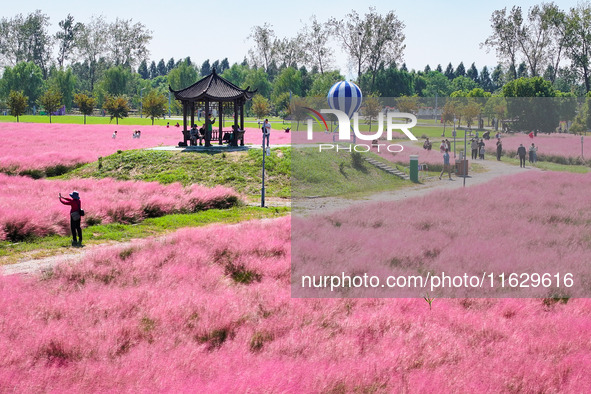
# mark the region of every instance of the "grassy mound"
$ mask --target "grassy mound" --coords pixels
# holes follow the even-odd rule
[[[210,187],[224,185],[246,195],[255,195],[260,194],[262,165],[262,150],[253,149],[246,152],[222,152],[218,153],[157,151],[143,150],[122,151],[86,165],[65,175],[66,178],[102,178],[109,177],[120,180],[156,181],[165,184],[179,182],[184,185],[199,184]],[[271,150],[271,155],[266,158],[266,191],[268,196],[283,197],[290,197],[290,179],[291,171],[290,166],[291,148],[279,148]]]

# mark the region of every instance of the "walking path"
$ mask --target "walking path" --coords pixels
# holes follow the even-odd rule
[[[455,177],[453,181],[444,178],[440,180],[436,177],[424,183],[390,191],[381,192],[362,199],[330,198],[312,198],[293,201],[294,211],[299,214],[326,213],[349,207],[358,204],[367,204],[372,202],[395,201],[421,196],[436,190],[450,190],[463,187],[463,178]],[[119,247],[125,247],[135,241],[113,244],[112,243],[88,246],[80,249],[74,249],[70,253],[39,259],[34,259],[0,267],[0,272],[5,275],[20,274],[30,274],[47,270],[59,263],[65,262],[74,263],[80,260],[88,254],[102,248]],[[474,174],[466,178],[466,187],[484,183],[501,176],[516,174],[526,171],[540,171],[539,169],[530,167],[522,168],[501,162],[484,160],[477,162],[486,168],[486,172]],[[283,199],[272,199],[266,199],[266,207],[283,206],[288,203]],[[257,205],[254,202],[248,205]]]
[[[292,201],[292,206],[296,214],[327,213],[332,212],[359,204],[366,205],[373,202],[396,201],[415,197],[422,196],[435,190],[451,190],[463,187],[463,177],[455,177],[450,181],[446,172],[444,179],[440,180],[436,177],[423,183],[403,188],[382,192],[360,199],[350,199],[339,197],[300,199]],[[501,176],[517,174],[526,171],[540,171],[538,168],[532,167],[521,168],[517,166],[504,163],[502,161],[490,160],[476,160],[477,163],[485,168],[486,172],[477,173],[468,176],[465,183],[466,187],[482,184]]]

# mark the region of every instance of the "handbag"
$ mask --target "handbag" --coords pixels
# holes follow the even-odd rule
[[[80,209],[79,212],[80,216],[85,216],[85,213],[83,209]]]
[[[81,217],[80,214],[80,212],[76,211],[72,212],[71,213],[71,219],[74,221],[79,221]]]

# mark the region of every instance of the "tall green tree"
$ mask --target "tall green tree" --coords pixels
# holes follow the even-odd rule
[[[254,113],[259,119],[263,118],[269,114],[270,110],[270,105],[268,99],[259,94],[255,94],[255,95],[252,99],[252,106],[251,108]]]
[[[269,66],[276,57],[276,47],[275,45],[276,37],[271,25],[265,22],[262,26],[254,26],[251,31],[251,33],[247,38],[254,41],[254,47],[249,50],[249,54],[251,63],[255,67],[262,67],[265,72],[269,72]],[[202,75],[206,75],[208,74],[204,71],[202,65]]]
[[[129,90],[129,84],[132,78],[130,71],[128,69],[121,66],[114,66],[105,71],[102,79],[99,84],[100,89],[106,95],[117,96],[127,94]]]
[[[7,102],[8,107],[12,116],[15,116],[17,119],[17,124],[19,121],[19,117],[25,113],[27,106],[28,101],[28,97],[24,95],[23,91],[16,91],[12,90],[9,94]]]
[[[446,68],[444,74],[449,80],[453,80],[455,77],[454,69],[451,63],[451,61]]]
[[[109,26],[108,46],[111,60],[116,66],[121,65],[130,68],[135,68],[137,64],[149,54],[148,47],[152,38],[152,32],[144,25],[140,22],[133,23],[132,19],[127,20],[125,19],[116,18],[115,22],[111,23]],[[166,75],[166,71],[164,73],[160,75]]]
[[[52,114],[58,110],[62,105],[62,94],[58,91],[53,89],[49,89],[38,99],[39,103],[44,109],[48,114],[50,119],[50,123],[52,123]]]
[[[158,73],[158,69],[155,62],[156,61],[152,61],[150,65],[149,71],[150,79],[153,79],[159,76]]]
[[[466,73],[465,67],[463,63],[464,62],[460,62],[454,72],[454,76],[457,77],[464,77]]]
[[[142,79],[149,79],[150,77],[150,75],[148,69],[147,62],[144,58],[140,63],[140,64],[137,71],[139,75],[140,75]]]
[[[243,88],[250,87],[251,90],[257,90],[257,92],[265,97],[269,97],[272,89],[272,85],[269,80],[267,73],[261,68],[254,68],[249,70],[244,82]]]
[[[275,79],[273,85],[273,89],[271,97],[272,101],[279,97],[282,93],[291,91],[294,95],[302,96],[302,76],[300,71],[291,67],[287,67],[281,71],[279,75]]]
[[[174,59],[172,56],[167,63],[167,73],[168,73],[174,69],[176,64]]]
[[[4,56],[9,64],[14,65],[20,62],[32,62],[38,66],[42,72],[43,78],[47,78],[52,50],[52,39],[48,32],[49,22],[49,17],[38,9],[25,17],[21,14],[9,20],[4,17],[0,23],[0,54]]]
[[[474,82],[479,83],[479,78],[478,71],[475,65],[475,63],[472,63],[471,67],[466,71],[466,76],[474,81]]]
[[[514,68],[510,69],[515,72],[512,76],[513,80],[517,78],[516,72],[519,47],[518,38],[519,31],[522,21],[521,8],[516,6],[508,13],[506,8],[494,11],[490,18],[492,33],[481,45],[496,51],[498,59],[502,62],[507,63]]]
[[[183,61],[175,68],[170,71],[167,76],[169,85],[172,89],[177,90],[183,89],[195,83],[198,78],[198,74],[196,69],[192,66]]]
[[[551,82],[547,81],[540,77],[533,77],[531,78],[519,78],[508,83],[503,86],[502,93],[507,101],[507,111],[510,118],[516,119],[516,125],[520,130],[551,132],[555,130],[559,123],[558,105],[556,101],[552,99],[556,94]]]
[[[209,75],[212,71],[209,59],[207,59],[202,63],[201,70],[201,76],[205,76]]]
[[[591,3],[581,3],[576,7],[571,9],[567,19],[567,40],[566,53],[570,60],[572,65],[579,73],[582,76],[586,92],[591,91]]]
[[[166,114],[167,110],[167,98],[163,94],[159,93],[155,90],[151,90],[143,99],[142,104],[142,111],[146,116],[150,117],[152,121],[152,125],[154,125],[154,118],[158,118],[162,117]]]
[[[159,76],[163,76],[167,75],[167,70],[166,65],[163,58],[158,62],[157,67],[158,74]]]
[[[331,19],[332,32],[343,48],[357,72],[357,78],[361,79],[363,73],[369,71],[372,75],[370,90],[375,86],[375,74],[381,64],[390,65],[400,61],[405,47],[404,43],[405,37],[403,31],[406,25],[399,20],[393,10],[386,13],[379,13],[371,6],[363,18],[354,10],[349,13],[344,20]]]
[[[480,73],[479,80],[480,85],[484,90],[488,92],[492,92],[494,90],[492,81],[487,66],[484,66],[481,71]]]
[[[50,77],[48,81],[50,88],[58,92],[60,92],[63,98],[63,103],[68,111],[71,110],[73,101],[74,94],[74,90],[76,85],[76,79],[70,67],[65,70],[61,70],[53,69],[50,74]]]
[[[107,55],[108,48],[109,26],[102,16],[92,18],[91,22],[84,25],[77,40],[76,45],[81,62],[86,64],[88,74],[89,88],[90,92],[94,90],[94,86],[100,76],[99,70],[101,66],[101,58],[104,65],[104,59]]]
[[[96,101],[93,97],[85,93],[79,93],[74,96],[74,102],[78,107],[80,111],[84,116],[84,124],[86,124],[86,116],[92,115]]]
[[[326,97],[331,87],[336,83],[344,80],[344,78],[339,71],[325,71],[323,74],[319,73],[313,76],[313,80],[312,85],[308,94],[309,96],[318,97]]]
[[[221,75],[221,76],[234,84],[239,87],[244,85],[245,80],[248,73],[248,66],[243,66],[235,63]]]
[[[74,51],[76,43],[84,25],[80,23],[75,23],[72,15],[68,14],[66,18],[59,22],[60,30],[55,34],[55,38],[58,44],[58,53],[57,62],[60,69],[64,67],[64,62],[71,57]]]
[[[448,78],[444,75],[436,71],[429,72],[425,76],[426,82],[426,86],[422,92],[423,96],[428,97],[434,97],[436,96],[441,97],[448,96],[451,92],[451,84]]]
[[[124,118],[128,116],[129,108],[129,104],[127,99],[123,96],[107,96],[103,105],[103,109],[110,115],[111,122],[114,117],[116,120],[117,126],[119,119]]]
[[[37,65],[32,62],[22,62],[13,67],[6,67],[2,78],[0,81],[0,91],[3,97],[7,97],[10,91],[23,91],[24,95],[28,97],[29,102],[29,106],[35,105],[42,92],[44,83],[43,80],[42,70]]]

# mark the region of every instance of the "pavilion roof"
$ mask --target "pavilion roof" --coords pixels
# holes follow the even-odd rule
[[[192,85],[183,89],[176,91],[169,87],[169,90],[174,93],[176,99],[183,101],[201,101],[207,99],[218,102],[231,101],[242,98],[246,100],[250,100],[256,91],[250,91],[249,87],[242,89],[218,75],[214,69],[212,73],[198,81]]]

